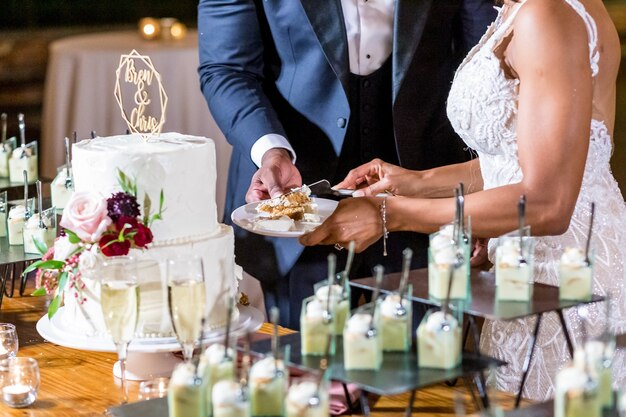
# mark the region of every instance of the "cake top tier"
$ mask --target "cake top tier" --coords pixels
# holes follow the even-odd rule
[[[207,235],[217,231],[217,211],[215,198],[216,176],[215,145],[211,139],[174,133],[164,133],[145,142],[137,135],[122,135],[84,140],[74,145],[72,163],[76,191],[99,192],[105,196],[121,190],[118,180],[120,170],[135,182],[138,190],[137,197],[143,208],[144,197],[148,195],[154,206],[158,205],[161,191],[163,191],[164,203],[163,219],[154,223],[152,227],[155,239],[155,244]]]

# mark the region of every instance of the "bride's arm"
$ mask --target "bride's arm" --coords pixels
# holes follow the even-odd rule
[[[533,235],[556,235],[566,232],[580,190],[589,142],[592,90],[587,33],[583,20],[564,2],[548,2],[541,0],[528,0],[523,6],[516,19],[513,39],[508,47],[507,55],[508,63],[520,79],[517,126],[518,155],[523,177],[521,182],[471,194],[465,198],[466,215],[471,215],[473,234],[479,237],[494,237],[518,228],[517,202],[523,193],[527,198],[527,221],[532,227]],[[357,250],[362,250],[382,235],[381,198],[356,198],[342,201],[333,215],[319,228],[300,239],[306,245],[357,241]],[[407,230],[430,233],[453,219],[455,207],[453,198],[426,199],[422,198],[389,197],[386,202],[387,230]]]

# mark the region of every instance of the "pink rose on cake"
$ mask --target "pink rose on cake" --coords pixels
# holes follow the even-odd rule
[[[49,318],[53,316],[61,304],[64,291],[70,289],[74,291],[74,296],[83,303],[87,298],[81,293],[85,286],[82,280],[83,275],[89,276],[92,271],[96,270],[101,258],[127,255],[132,248],[143,250],[154,240],[150,226],[152,222],[162,218],[164,198],[162,190],[159,197],[158,210],[151,215],[152,201],[146,193],[143,199],[143,213],[137,199],[137,183],[118,169],[118,180],[122,191],[114,193],[108,198],[103,198],[99,194],[88,192],[75,192],[66,205],[60,224],[64,229],[64,234],[57,239],[53,248],[46,249],[46,253],[42,260],[31,264],[23,273],[37,269],[38,287],[31,295],[55,294],[48,311]]]
[[[60,225],[66,229],[68,229],[75,233],[82,241],[90,242],[94,242],[98,241],[107,228],[111,225],[112,221],[108,214],[107,201],[102,199],[98,194],[87,192],[77,192],[73,193],[64,210]]]

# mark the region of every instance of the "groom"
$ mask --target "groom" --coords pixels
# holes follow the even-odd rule
[[[495,15],[492,0],[199,0],[198,15],[201,87],[213,116],[233,148],[229,174],[225,214],[246,203],[276,196],[294,187],[324,178],[336,184],[350,169],[375,158],[380,158],[407,168],[420,170],[467,160],[469,156],[447,120],[445,103],[453,73],[463,56],[479,39]],[[302,248],[295,239],[262,237],[236,228],[236,261],[261,282],[267,306],[278,305],[281,311],[281,324],[298,329],[301,300],[313,293],[313,283],[326,278],[326,257],[332,249],[328,247]],[[400,269],[403,248],[410,247],[414,250],[413,268],[426,266],[427,236],[408,233],[390,235],[387,257],[383,257],[381,241],[356,257],[352,276],[370,276],[373,265],[383,263],[387,272]],[[345,262],[343,250],[338,264]]]

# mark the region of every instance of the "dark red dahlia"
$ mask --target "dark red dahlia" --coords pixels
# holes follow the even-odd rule
[[[135,218],[140,215],[139,205],[136,198],[133,196],[124,192],[119,192],[112,195],[107,201],[108,216],[115,222],[122,216],[126,216]]]
[[[131,217],[124,215],[122,215],[117,219],[115,223],[117,232],[118,231],[119,233],[125,225],[126,227],[126,233],[137,228],[138,224],[138,221],[136,217]]]
[[[123,256],[128,254],[131,244],[130,240],[125,240],[121,242],[117,242],[117,235],[110,234],[106,234],[101,237],[99,243],[100,249],[104,255],[108,257],[119,256]]]
[[[153,239],[153,235],[150,229],[141,223],[137,224],[137,230],[134,236],[134,241],[136,245],[141,248],[145,247],[147,244],[151,243]]]

